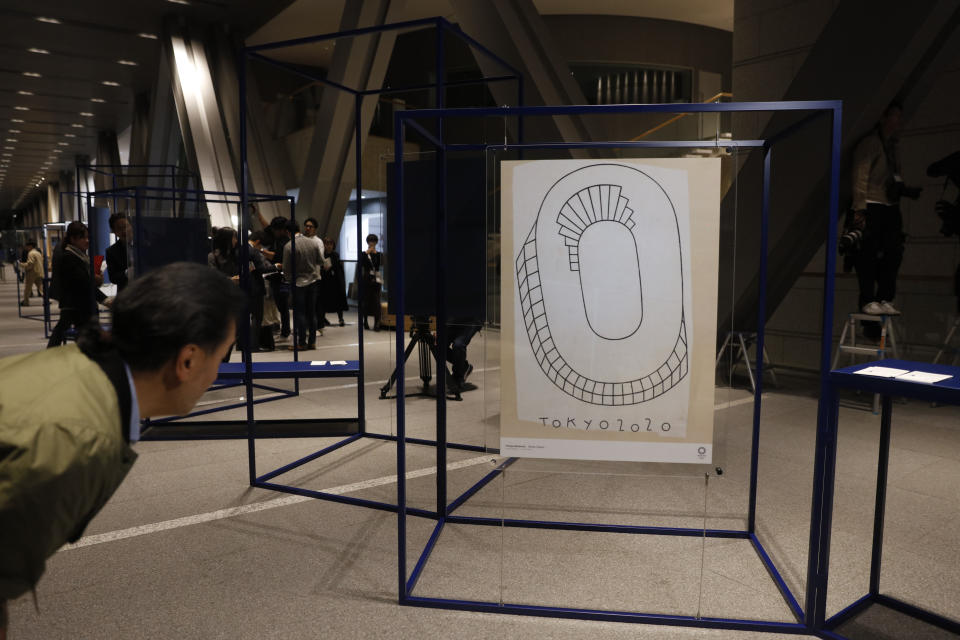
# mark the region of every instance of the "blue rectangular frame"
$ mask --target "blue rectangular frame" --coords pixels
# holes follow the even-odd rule
[[[528,143],[520,138],[516,144],[446,144],[443,139],[443,123],[446,118],[525,117],[632,113],[814,112],[766,140],[724,140],[723,146],[763,150],[757,352],[749,496],[746,531],[541,522],[528,520],[464,517],[452,514],[458,507],[497,476],[514,460],[510,459],[449,504],[446,496],[446,464],[441,464],[445,447],[445,395],[442,380],[438,380],[437,411],[437,524],[419,559],[408,578],[406,561],[407,514],[418,515],[417,510],[406,507],[406,474],[404,361],[397,359],[398,592],[401,605],[596,620],[782,632],[821,634],[822,622],[816,614],[821,591],[825,589],[827,567],[817,561],[824,535],[829,538],[829,514],[822,512],[824,493],[823,479],[816,473],[813,491],[807,582],[806,609],[803,610],[756,535],[756,494],[758,484],[760,410],[763,390],[763,349],[766,322],[767,249],[770,217],[771,157],[774,144],[794,135],[819,116],[831,116],[830,186],[827,247],[837,244],[842,102],[829,99],[824,101],[726,103],[726,104],[574,105],[574,106],[443,109],[443,108],[396,112],[394,156],[400,160],[394,177],[398,206],[393,224],[403,228],[403,148],[407,126],[415,130],[436,145],[439,155],[451,150],[509,149],[686,148],[712,146],[701,141],[598,141],[598,142]],[[780,591],[797,622],[702,617],[521,605],[414,596],[414,588],[446,523],[662,535],[704,535],[749,540]],[[821,397],[818,405],[818,416],[828,411],[830,355],[832,350],[835,253],[826,250],[820,356]],[[443,191],[445,169],[440,155],[441,178],[438,180],[438,260],[444,249],[439,239],[445,237],[445,199]],[[442,334],[447,315],[442,303],[445,284],[441,269],[437,280],[439,355],[443,359],[446,348]],[[403,273],[396,274],[394,284],[398,317],[403,315]],[[434,119],[439,125],[436,136],[419,125],[417,120]],[[404,247],[401,233],[398,246],[393,247],[399,264],[403,264]],[[402,326],[396,332],[398,354],[404,351]]]
[[[242,210],[246,210],[250,182],[248,162],[247,123],[247,59],[257,60],[354,96],[354,130],[356,194],[362,193],[362,111],[363,97],[430,89],[435,90],[435,107],[443,109],[445,89],[450,86],[516,81],[518,104],[523,105],[523,76],[518,70],[445,18],[433,17],[300,38],[246,47],[241,53],[238,63],[240,110],[240,137]],[[398,30],[425,28],[436,28],[435,59],[435,82],[419,85],[372,89],[353,88],[268,57],[262,53],[300,45]],[[358,398],[360,415],[359,432],[335,444],[315,452],[280,468],[258,476],[255,469],[252,418],[249,443],[250,486],[393,512],[399,511],[396,503],[378,502],[269,482],[273,478],[363,438],[399,442],[400,436],[368,432],[363,417],[364,403],[363,368],[364,356],[363,323],[358,321],[358,359],[360,371],[358,382]],[[506,70],[505,74],[455,82],[446,82],[446,58],[445,37],[450,33]],[[446,467],[446,448],[480,452],[486,451],[483,446],[447,442],[445,435],[435,440],[402,437],[404,443],[436,447],[437,464]],[[439,520],[443,511],[438,500],[437,511],[409,509],[409,513]],[[363,253],[362,216],[357,215],[358,252]],[[445,394],[445,376],[439,375],[437,381],[437,394]],[[362,313],[364,283],[360,281],[358,313]],[[445,413],[445,402],[438,402],[438,416]],[[438,355],[438,362],[444,362],[446,345]],[[241,262],[246,260],[246,249],[243,245],[240,256]],[[397,321],[398,330],[402,336],[404,322]],[[522,118],[518,123],[518,133],[522,136]],[[244,216],[241,216],[240,233],[244,231]],[[438,182],[438,190],[446,187]],[[402,310],[396,317],[403,318]]]

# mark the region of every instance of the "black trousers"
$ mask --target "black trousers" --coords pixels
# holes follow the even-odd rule
[[[472,325],[460,325],[458,326],[448,326],[447,333],[447,338],[449,342],[447,353],[447,361],[451,363],[451,372],[454,379],[459,382],[462,382],[468,366],[467,353],[467,347],[475,334],[479,331],[479,327]]]
[[[290,335],[290,309],[289,305],[290,291],[290,287],[285,283],[275,280],[272,284],[271,288],[273,295],[281,320],[281,335],[286,336]]]
[[[316,282],[306,286],[294,286],[294,312],[296,319],[296,336],[298,344],[302,346],[316,343],[317,318],[316,313],[316,299],[317,291]]]
[[[264,311],[264,294],[255,290],[250,297],[250,344],[251,350],[259,350],[261,345],[260,342]]]
[[[904,241],[902,230],[902,217],[899,207],[895,205],[889,206],[870,203],[867,207],[865,227],[858,256],[855,265],[859,287],[859,304],[860,308],[872,301],[893,301],[896,293],[896,281],[903,255]]]
[[[68,309],[61,309],[59,319],[52,331],[46,348],[58,347],[66,342],[65,332],[72,326],[79,330],[88,322],[92,321],[92,316],[84,312]]]

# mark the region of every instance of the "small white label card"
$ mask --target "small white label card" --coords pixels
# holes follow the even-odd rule
[[[938,374],[920,371],[911,371],[898,376],[897,377],[898,380],[904,380],[913,382],[926,383],[931,384],[951,378],[952,376],[944,374]]]
[[[327,364],[327,361],[318,361],[314,360],[316,361],[311,361],[311,366],[323,366]]]
[[[909,372],[906,370],[886,367],[872,366],[854,372],[855,374],[872,376],[877,377],[882,377],[893,378],[901,376]]]
[[[347,361],[330,361],[329,365],[336,366],[344,366],[348,364]]]

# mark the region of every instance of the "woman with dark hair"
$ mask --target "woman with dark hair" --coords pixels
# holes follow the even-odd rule
[[[215,230],[212,243],[212,251],[208,255],[208,265],[230,278],[239,279],[237,244],[238,244],[238,236],[235,229],[228,227],[222,227]]]
[[[376,248],[379,240],[378,235],[370,234],[365,238],[369,248],[361,255],[359,262],[361,278],[361,294],[363,298],[361,302],[361,312],[365,329],[370,329],[367,318],[371,314],[374,318],[374,331],[380,331],[380,317],[381,307],[380,299],[383,280],[381,275],[382,255]]]
[[[345,275],[342,262],[336,248],[336,241],[331,238],[324,238],[325,255],[324,268],[321,284],[324,311],[336,311],[340,327],[344,326],[343,312],[348,309],[346,293]],[[325,325],[331,324],[323,316],[320,321]]]
[[[175,262],[133,280],[112,305],[112,332],[103,334],[96,326],[85,326],[76,345],[0,359],[0,483],[0,638],[6,629],[6,602],[36,588],[47,561],[63,544],[79,540],[87,523],[97,514],[123,480],[137,456],[130,446],[139,438],[140,418],[187,414],[216,378],[219,363],[234,339],[236,317],[243,304],[243,294],[230,280],[203,265]]]
[[[52,274],[50,297],[59,300],[60,317],[52,332],[48,342],[48,348],[59,346],[66,341],[66,332],[71,326],[80,331],[85,324],[95,321],[98,314],[98,303],[110,304],[107,296],[98,289],[102,282],[102,276],[92,274],[88,253],[89,237],[87,228],[81,221],[73,221],[67,226],[65,238],[54,252],[52,263]]]

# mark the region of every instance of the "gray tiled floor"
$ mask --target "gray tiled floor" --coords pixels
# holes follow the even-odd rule
[[[37,592],[39,613],[28,595],[11,604],[11,638],[416,638],[420,637],[545,638],[772,638],[778,635],[492,615],[403,607],[396,605],[396,515],[309,499],[257,511],[62,551],[52,558]],[[418,584],[417,594],[479,600],[638,610],[719,617],[790,620],[790,612],[748,541],[447,525]],[[752,403],[717,410],[722,477],[652,466],[519,462],[462,507],[465,515],[718,528],[745,527]],[[960,619],[960,498],[960,410],[912,403],[895,405],[883,590]],[[94,536],[244,505],[270,506],[284,495],[247,487],[247,443],[238,441],[140,442],[140,457],[129,478],[85,533]],[[816,398],[788,379],[765,399],[762,423],[758,534],[799,599],[805,580]],[[864,594],[868,572],[879,419],[868,412],[842,408],[829,608],[834,612]],[[470,347],[478,390],[449,405],[451,440],[495,447],[498,396],[497,333],[487,330]],[[364,440],[284,475],[282,481],[310,488],[338,487],[395,474],[395,445]],[[282,418],[349,415],[356,410],[356,388],[333,380],[305,383],[300,398],[258,405],[257,416]],[[392,333],[367,334],[366,412],[372,429],[393,433],[396,404],[377,399],[377,389],[392,367]],[[18,318],[10,268],[6,283],[0,283],[0,356],[43,348],[41,324]],[[858,637],[939,637],[886,612],[870,611],[844,629]],[[329,440],[285,439],[258,442],[258,470],[274,468],[322,447]],[[315,358],[355,358],[356,326],[328,328]],[[434,403],[411,398],[406,405],[410,432],[431,436]],[[493,467],[488,460],[449,473],[450,495],[457,495]],[[407,557],[411,568],[431,532],[433,523],[410,517]],[[433,474],[407,481],[411,505],[428,507],[433,499]],[[393,502],[397,486],[388,479],[350,495]],[[409,447],[408,469],[423,469],[436,464],[432,448]],[[718,390],[718,403],[748,397],[743,390]],[[479,453],[450,451],[448,461],[472,461]],[[207,403],[237,396],[234,390],[205,397]],[[242,408],[215,416],[243,418]]]

